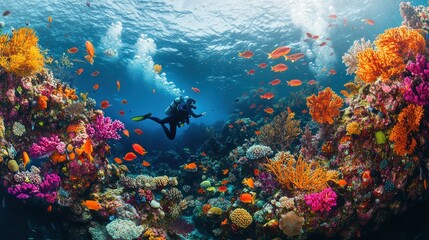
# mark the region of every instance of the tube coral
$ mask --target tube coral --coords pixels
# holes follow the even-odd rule
[[[316,96],[314,94],[307,98],[307,105],[310,110],[310,114],[315,122],[320,123],[326,123],[331,124],[334,122],[334,118],[339,115],[340,111],[339,110],[343,104],[343,100],[337,95],[328,87],[322,91]]]
[[[402,110],[399,115],[397,124],[393,128],[389,137],[389,140],[394,142],[394,149],[395,153],[401,156],[408,154],[412,154],[417,144],[416,140],[409,133],[417,131],[420,124],[420,121],[423,115],[423,107],[418,105],[411,104]]]
[[[338,176],[338,172],[336,171],[327,170],[321,167],[315,162],[309,164],[305,163],[300,155],[297,161],[292,156],[281,153],[277,161],[270,160],[264,165],[268,171],[272,172],[275,176],[278,182],[284,187],[288,189],[300,189],[308,191],[321,191],[328,187],[327,182],[331,180],[335,180]]]
[[[4,35],[0,35],[0,66],[5,69],[6,72],[12,73],[18,76],[25,76],[32,75],[39,72],[43,68],[44,64],[44,58],[37,44],[38,43],[38,39],[33,29],[27,28],[21,28],[14,31],[12,36]]]

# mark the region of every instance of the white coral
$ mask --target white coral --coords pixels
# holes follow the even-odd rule
[[[368,48],[373,48],[373,45],[370,40],[366,41],[365,40],[364,38],[361,38],[359,42],[359,40],[355,40],[353,44],[349,49],[347,53],[344,54],[342,58],[342,62],[346,65],[347,69],[347,74],[351,75],[352,74],[356,72],[358,63],[357,56],[358,53],[363,51]]]
[[[109,223],[106,227],[107,231],[112,238],[115,239],[124,240],[128,240],[137,239],[142,233],[144,229],[142,226],[136,226],[134,222],[130,220],[115,219],[115,220]]]

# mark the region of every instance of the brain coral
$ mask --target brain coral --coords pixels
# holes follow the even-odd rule
[[[231,212],[231,213],[229,217],[231,221],[239,227],[242,228],[246,228],[251,224],[253,220],[251,215],[245,209],[241,208],[238,208]]]

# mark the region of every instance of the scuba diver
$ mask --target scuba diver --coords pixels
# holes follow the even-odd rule
[[[194,106],[196,102],[195,100],[187,96],[183,97],[181,96],[177,98],[169,105],[165,111],[166,117],[162,119],[156,117],[152,117],[152,112],[144,115],[138,116],[132,118],[133,121],[142,121],[146,119],[150,119],[162,125],[162,127],[167,137],[171,140],[175,139],[176,133],[176,127],[182,127],[185,123],[189,124],[190,116],[197,118],[206,115],[206,112],[197,115],[192,110],[197,108]],[[169,130],[165,125],[167,122],[169,125]]]

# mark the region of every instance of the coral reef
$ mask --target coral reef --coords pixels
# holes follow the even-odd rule
[[[340,113],[339,109],[343,106],[343,100],[337,95],[329,87],[322,90],[324,91],[319,92],[317,96],[314,94],[307,98],[307,105],[310,110],[309,112],[315,122],[320,123],[324,123],[333,124],[334,120]]]
[[[321,192],[308,194],[304,196],[304,200],[307,204],[311,206],[311,210],[315,212],[330,212],[332,207],[336,206],[337,194],[331,189],[333,188],[327,188],[322,191]]]
[[[270,147],[262,145],[252,145],[246,152],[246,157],[251,160],[254,160],[263,158],[271,156],[273,153],[273,152]]]

